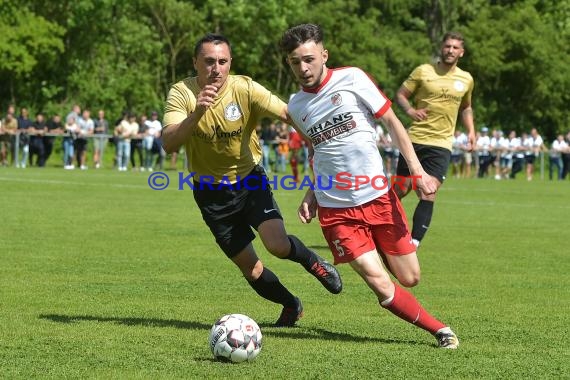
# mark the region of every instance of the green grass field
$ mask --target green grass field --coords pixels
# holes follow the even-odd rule
[[[109,170],[67,171],[55,168],[0,169],[0,378],[17,379],[42,378],[156,379],[173,378],[326,379],[425,379],[570,378],[570,275],[568,244],[570,220],[570,183],[532,181],[450,180],[441,189],[431,229],[419,252],[423,281],[412,291],[429,311],[452,326],[462,342],[457,351],[436,349],[434,337],[380,309],[375,298],[348,265],[339,267],[346,288],[339,296],[330,295],[298,265],[269,256],[255,240],[261,258],[304,303],[305,316],[294,329],[270,328],[281,308],[258,297],[219,250],[199,214],[189,190],[177,191],[175,172],[168,172],[173,182],[167,191],[152,191],[147,184],[148,173],[121,173]],[[262,353],[254,362],[231,365],[213,361],[208,346],[208,332],[214,320],[226,313],[245,313],[260,323],[264,337]],[[316,222],[305,227],[294,216],[302,191],[276,191],[289,232],[297,235],[324,257],[332,258]],[[410,213],[416,199],[410,195],[403,203]]]

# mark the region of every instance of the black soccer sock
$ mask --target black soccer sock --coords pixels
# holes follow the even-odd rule
[[[308,272],[310,269],[318,259],[318,255],[305,246],[303,242],[293,235],[288,235],[289,240],[291,244],[291,250],[289,255],[284,258],[298,263],[300,263]]]
[[[418,241],[422,240],[428,229],[430,224],[433,212],[434,202],[427,200],[420,200],[415,210],[413,217],[412,238]]]
[[[289,307],[297,304],[295,298],[284,285],[282,285],[276,275],[265,266],[258,280],[248,281],[250,285],[256,292],[256,293],[267,300]]]

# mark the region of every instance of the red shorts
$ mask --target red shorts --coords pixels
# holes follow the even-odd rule
[[[318,212],[320,222],[323,233],[333,254],[335,264],[350,262],[366,252],[377,250],[389,255],[404,255],[416,252],[416,246],[413,244],[404,210],[394,191],[391,189],[382,196],[362,205],[348,208],[341,208],[319,207]]]
[[[299,135],[298,133],[292,133],[291,135],[290,133],[289,143],[289,147],[292,149],[299,149],[301,148],[303,144],[303,140],[302,139]]]

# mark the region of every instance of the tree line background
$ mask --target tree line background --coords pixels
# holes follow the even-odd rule
[[[466,52],[459,66],[471,72],[475,80],[474,101],[476,124],[506,130],[527,131],[534,126],[550,141],[560,132],[566,132],[570,127],[568,108],[570,101],[570,0],[523,0],[519,1],[457,0],[164,0],[0,0],[0,103],[3,113],[9,103],[38,112],[66,114],[74,103],[93,110],[103,108],[111,118],[125,110],[140,112],[161,111],[170,85],[193,73],[192,52],[196,40],[207,32],[223,33],[231,40],[233,51],[232,73],[249,75],[286,99],[297,87],[278,47],[279,37],[288,27],[304,22],[318,23],[324,27],[326,47],[330,51],[329,67],[359,66],[373,76],[387,96],[393,98],[398,87],[416,65],[433,60],[444,32],[455,29],[466,36]]]

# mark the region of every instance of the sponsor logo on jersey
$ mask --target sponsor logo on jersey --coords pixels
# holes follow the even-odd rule
[[[356,123],[353,119],[353,115],[349,112],[337,114],[325,122],[315,125],[308,129],[307,132],[312,141],[314,146],[318,145],[333,138],[348,132],[356,127]]]
[[[432,97],[434,102],[444,102],[451,101],[456,103],[460,103],[462,99],[462,96],[457,96],[449,93],[451,89],[447,88],[440,88],[441,92],[430,93],[430,97]]]
[[[210,131],[197,129],[192,132],[192,136],[194,136],[202,140],[207,141],[212,141],[237,137],[241,137],[242,133],[242,125],[237,130],[229,131],[225,131],[223,127],[218,125],[218,126],[213,125],[209,127]]]

